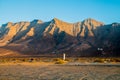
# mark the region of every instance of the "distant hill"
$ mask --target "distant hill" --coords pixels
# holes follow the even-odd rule
[[[0,48],[8,50],[16,51],[20,53],[21,54],[32,54],[30,55],[39,54],[45,54],[43,53],[49,54],[53,53],[57,54],[66,53],[69,55],[74,56],[120,56],[119,52],[120,50],[120,23],[115,23],[109,24],[107,25],[103,23],[90,18],[86,19],[81,22],[71,23],[65,22],[56,18],[55,18],[48,22],[44,22],[40,20],[34,20],[30,22],[20,22],[16,23],[8,22],[7,24],[3,24],[0,28]],[[6,52],[2,53],[5,54],[5,53]]]

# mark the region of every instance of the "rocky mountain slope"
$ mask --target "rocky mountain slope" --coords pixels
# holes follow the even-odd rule
[[[48,22],[44,22],[40,20],[34,20],[30,22],[20,22],[16,23],[8,22],[7,24],[3,24],[0,28],[0,44],[1,48],[9,49],[10,50],[17,51],[21,53],[27,54],[31,54],[56,53],[62,53],[64,52],[72,55],[87,56],[94,56],[99,54],[100,52],[100,55],[107,54],[117,55],[118,53],[115,51],[119,50],[120,47],[118,46],[120,41],[119,39],[120,25],[119,23],[115,23],[108,25],[106,25],[103,23],[90,18],[82,21],[83,22],[72,23],[68,23],[60,20],[56,18],[55,18]],[[102,48],[103,50],[101,53],[98,49],[98,48]]]

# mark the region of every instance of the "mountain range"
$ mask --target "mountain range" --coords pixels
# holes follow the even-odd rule
[[[46,22],[40,21],[42,20],[37,20],[37,19],[30,22],[24,21],[19,22],[15,23],[9,22],[5,24],[3,24],[0,28],[0,56],[7,55],[17,55],[17,53],[22,54],[29,54],[33,55],[40,54],[58,54],[65,53],[72,56],[120,56],[119,52],[120,50],[120,23],[103,24],[105,23],[89,18],[84,20],[80,22],[72,23],[65,22],[56,18],[55,18],[50,21]]]

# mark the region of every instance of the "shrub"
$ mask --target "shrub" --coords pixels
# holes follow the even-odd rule
[[[63,64],[67,61],[61,60],[59,60],[54,63],[56,64]]]
[[[63,59],[58,58],[54,58],[53,61],[59,61]]]
[[[59,58],[55,58],[55,59],[52,60],[55,61],[55,64],[63,64],[67,62]]]
[[[115,59],[116,62],[120,62],[120,59]]]
[[[102,59],[98,59],[94,60],[94,62],[104,63],[104,60]]]
[[[120,59],[115,58],[117,59],[114,58],[110,60],[112,61],[110,62],[120,62]]]

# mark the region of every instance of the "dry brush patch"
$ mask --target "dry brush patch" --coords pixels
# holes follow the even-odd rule
[[[0,57],[0,63],[7,63],[11,62],[15,63],[30,62],[30,63],[37,62],[53,62],[57,64],[63,64],[69,62],[74,62],[87,63],[85,62],[90,63],[120,63],[120,58],[110,57],[112,58],[98,57],[87,57],[89,58],[85,57],[77,57],[79,58],[72,57],[68,57],[64,60],[61,58],[57,58],[43,57],[17,57],[19,58],[13,57]]]

